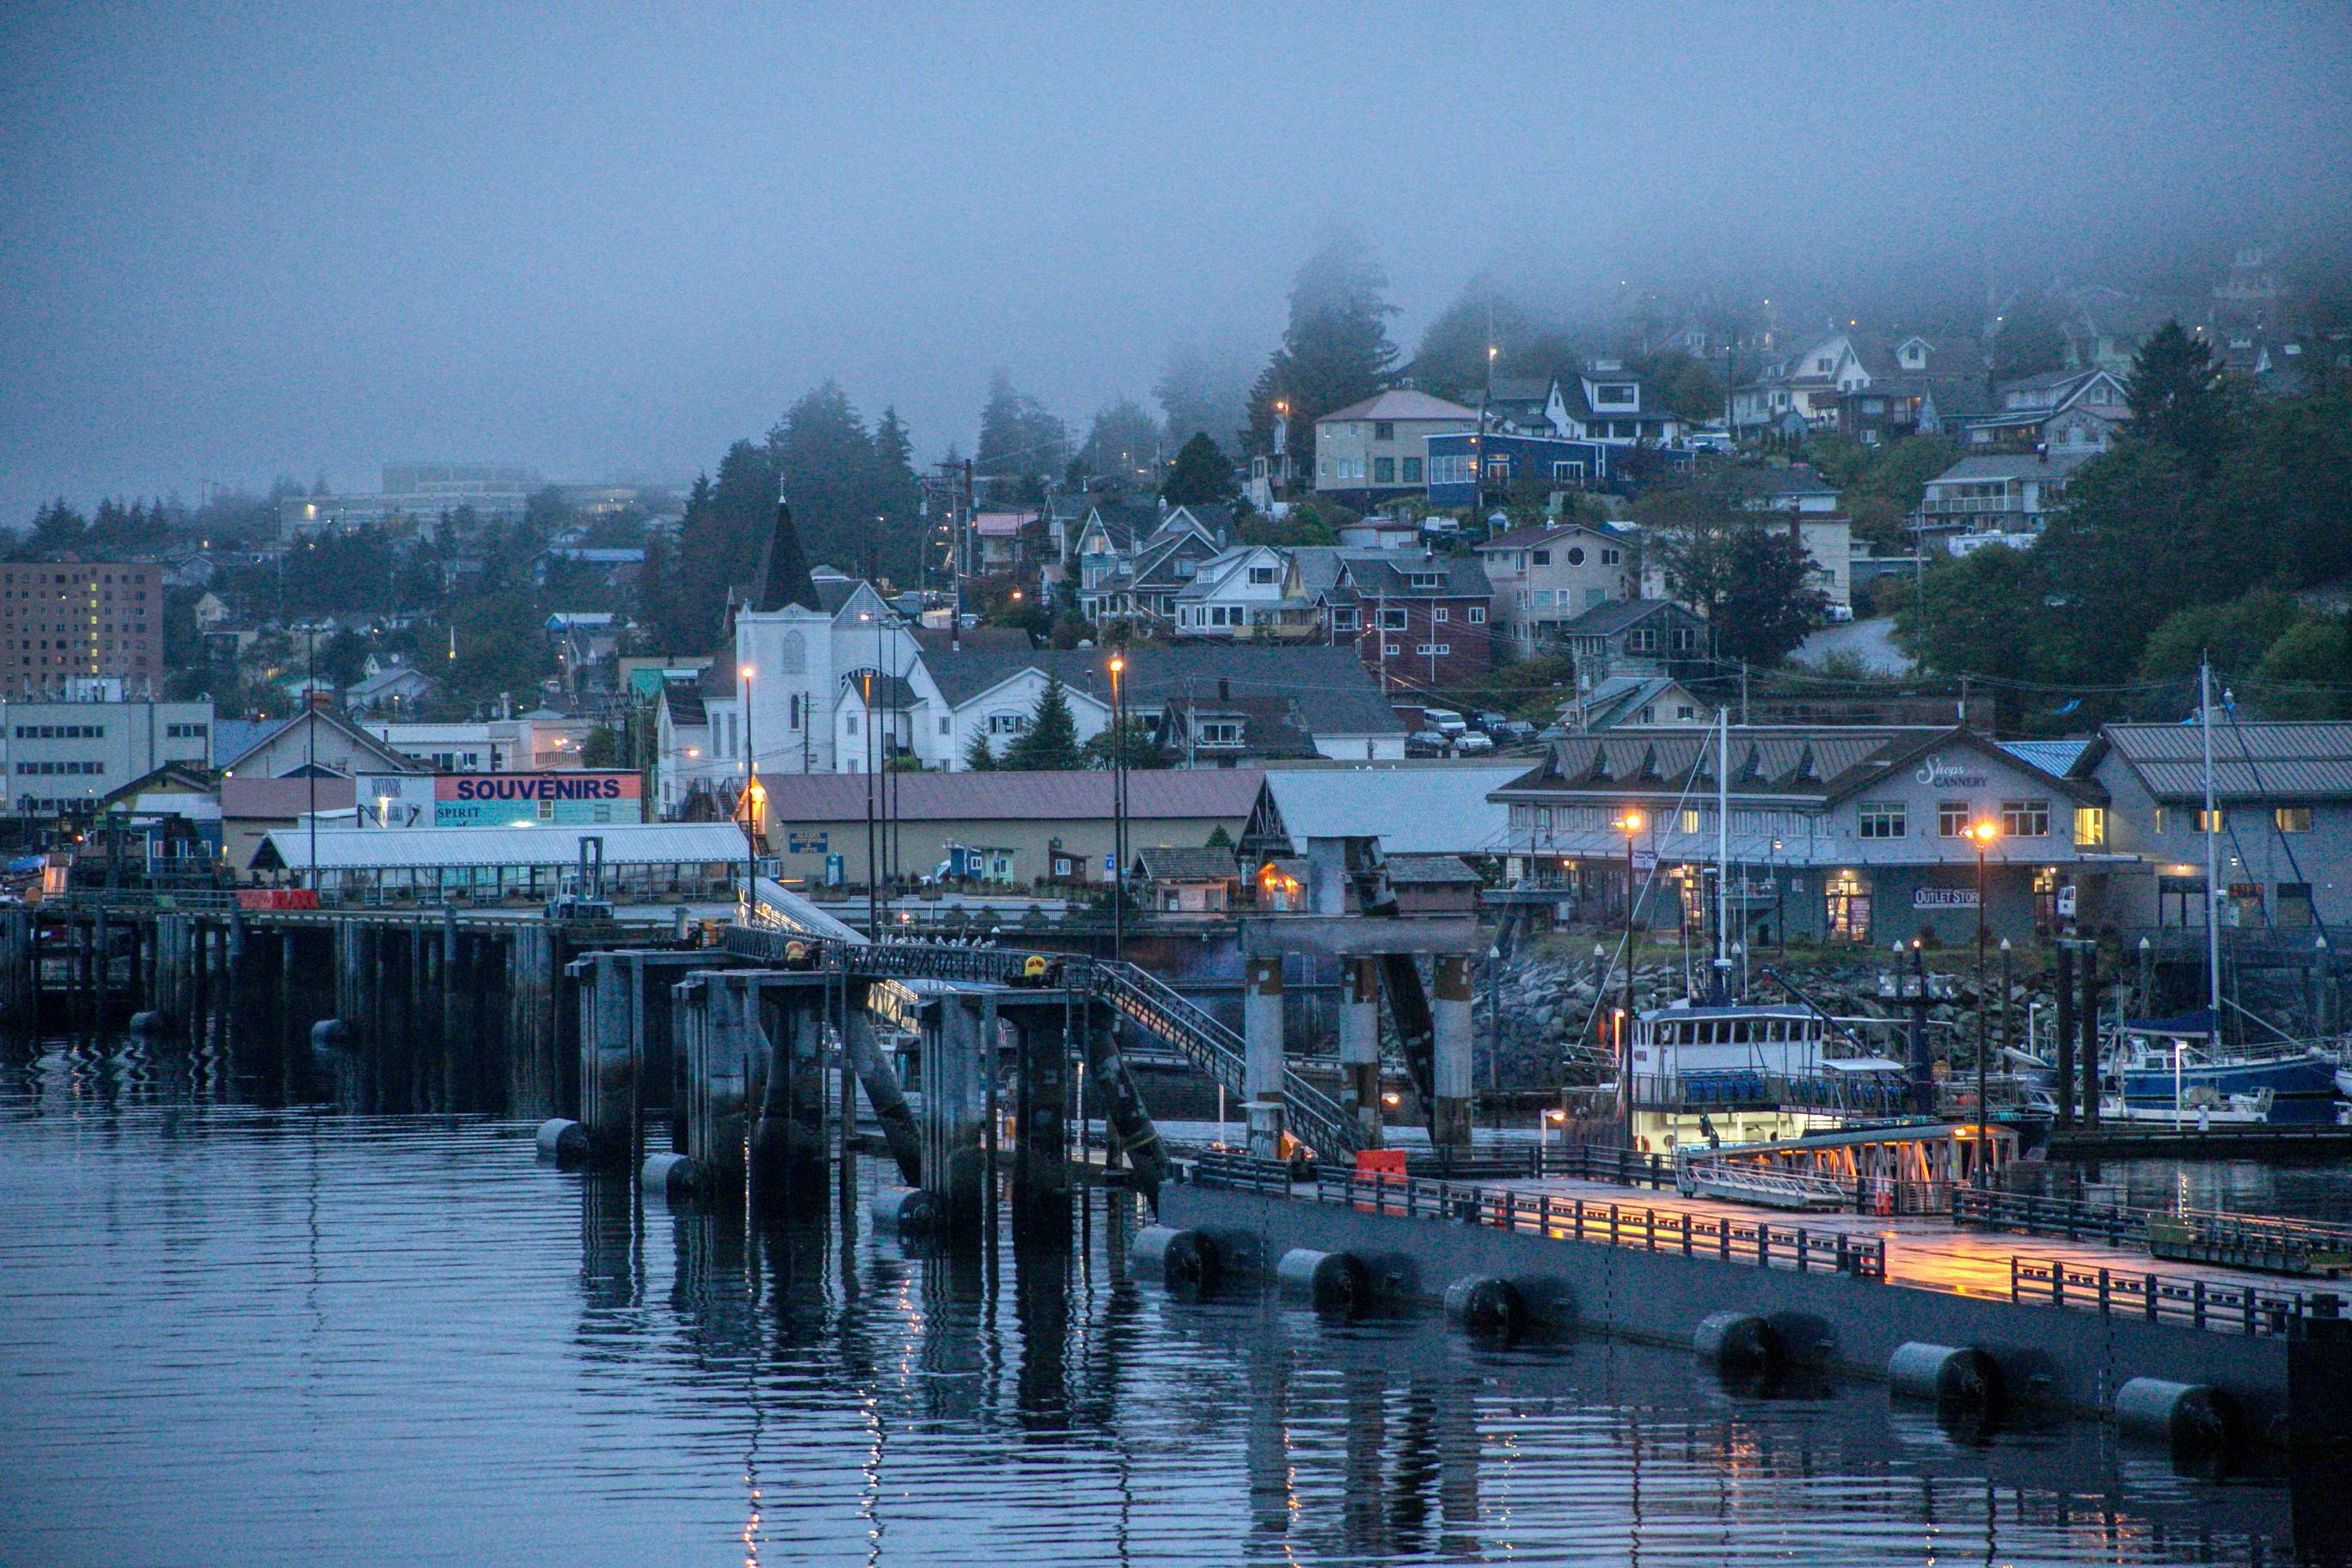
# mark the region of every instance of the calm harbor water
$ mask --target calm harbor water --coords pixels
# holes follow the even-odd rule
[[[1482,1351],[1422,1314],[1330,1322],[1257,1291],[1182,1302],[1124,1272],[1129,1200],[1093,1194],[1042,1236],[1000,1227],[992,1245],[931,1252],[822,1213],[766,1232],[640,1203],[627,1183],[536,1164],[527,1125],[448,1116],[357,1117],[321,1108],[255,1108],[132,1047],[16,1053],[0,1082],[0,1158],[9,1215],[0,1233],[0,1563],[26,1564],[1235,1563],[2117,1563],[2290,1562],[2314,1553],[2352,1487],[2273,1474],[2201,1479],[2079,1421],[1967,1438],[1864,1383],[1758,1397],[1728,1392],[1685,1353],[1595,1341]]]

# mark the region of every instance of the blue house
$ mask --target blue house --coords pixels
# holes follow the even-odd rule
[[[1427,437],[1426,494],[1432,506],[1459,508],[1479,505],[1482,497],[1507,493],[1523,481],[1532,481],[1549,489],[1615,489],[1619,465],[1630,455],[1627,449],[1592,441],[1489,430],[1482,435],[1475,432],[1439,434]]]

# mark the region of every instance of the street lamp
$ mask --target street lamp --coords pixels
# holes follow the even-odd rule
[[[743,690],[744,758],[746,779],[742,800],[746,855],[743,890],[743,922],[749,925],[755,899],[755,889],[758,824],[754,816],[759,799],[753,727],[752,683],[756,675],[756,667],[747,664],[739,668]]]
[[[1629,808],[1614,824],[1626,836],[1626,881],[1624,1005],[1619,1013],[1617,1050],[1621,1078],[1621,1115],[1624,1147],[1633,1148],[1633,1079],[1631,1029],[1634,1012],[1634,937],[1636,909],[1635,858],[1634,840],[1645,824],[1642,812]]]
[[[1988,932],[1986,902],[1987,851],[2000,836],[2000,826],[1988,818],[1974,823],[1967,831],[1975,847],[1977,868],[1977,967],[1978,1018],[1977,1065],[1978,1142],[1976,1179],[1979,1185],[1990,1185],[1989,1108],[1988,1009],[1985,1005],[1986,961]]]
[[[1109,883],[1114,927],[1113,958],[1116,963],[1123,958],[1124,916],[1123,881],[1127,864],[1123,690],[1122,677],[1127,664],[1122,655],[1114,653],[1107,662],[1111,689],[1111,725],[1113,867]]]
[[[1549,1136],[1552,1127],[1565,1121],[1565,1110],[1555,1108],[1543,1110],[1538,1116],[1538,1175],[1544,1175],[1548,1153]]]

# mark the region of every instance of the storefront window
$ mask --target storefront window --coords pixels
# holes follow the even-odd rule
[[[1826,925],[1832,939],[1857,942],[1869,942],[1871,928],[1871,900],[1865,884],[1853,872],[1840,872],[1832,877],[1826,884]]]

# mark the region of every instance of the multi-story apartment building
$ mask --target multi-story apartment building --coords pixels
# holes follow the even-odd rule
[[[1473,409],[1418,391],[1391,389],[1316,420],[1314,485],[1315,493],[1356,504],[1374,505],[1387,499],[1417,495],[1425,489],[1426,441],[1429,436],[1474,428],[1477,416]]]
[[[23,817],[73,816],[91,811],[100,800],[170,763],[202,769],[210,767],[214,708],[210,700],[176,702],[114,700],[0,700],[0,776],[6,780],[6,814]]]
[[[1476,548],[1493,592],[1494,635],[1507,656],[1524,658],[1559,651],[1560,627],[1600,605],[1637,596],[1628,539],[1580,525],[1540,524],[1500,534]]]
[[[152,698],[163,673],[163,566],[150,563],[85,562],[69,559],[0,564],[0,696],[59,699],[87,692],[91,681],[118,681],[121,696]]]

